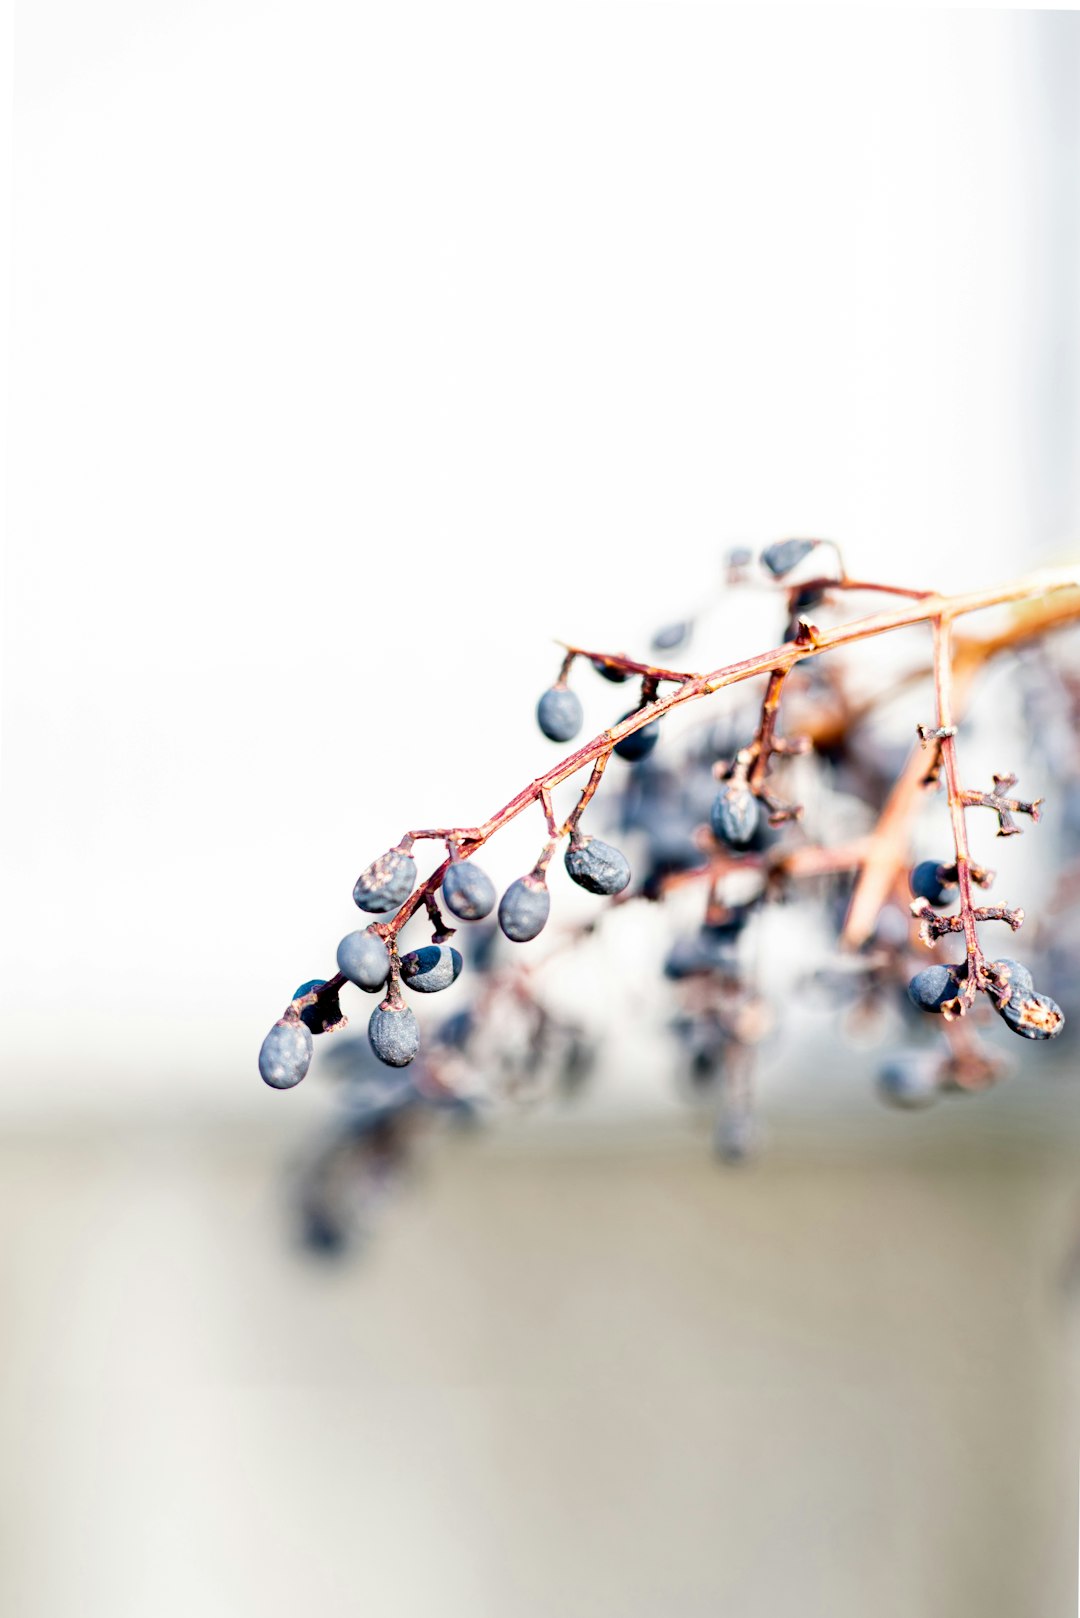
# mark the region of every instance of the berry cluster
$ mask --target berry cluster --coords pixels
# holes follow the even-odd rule
[[[1030,1042],[1054,1038],[1065,1026],[1061,1009],[1017,960],[984,955],[979,928],[994,921],[1018,929],[1023,911],[975,903],[974,892],[994,880],[970,855],[966,816],[979,807],[993,812],[1002,838],[1040,817],[1040,803],[1014,797],[1015,776],[995,775],[991,792],[961,786],[956,748],[957,720],[975,673],[993,657],[1044,641],[1049,631],[1080,618],[1080,577],[1071,570],[953,599],[850,578],[834,546],[797,538],[770,545],[755,564],[745,550],[728,557],[728,584],[768,580],[783,596],[783,639],[761,655],[701,675],[572,645],[535,711],[541,734],[560,745],[578,739],[585,711],[570,679],[582,665],[613,685],[635,684],[638,698],[603,731],[542,773],[488,820],[475,827],[410,831],[362,872],[352,892],[356,906],[375,919],[340,940],[335,977],[303,983],[262,1044],[258,1068],[269,1086],[288,1089],[306,1076],[315,1036],[344,1026],[338,996],[347,983],[380,997],[368,1020],[368,1050],[386,1070],[418,1065],[418,1095],[461,1096],[476,1071],[501,1071],[507,1091],[530,1091],[545,1074],[572,1090],[593,1065],[590,1037],[548,1011],[529,971],[499,958],[498,938],[519,946],[537,938],[550,920],[549,865],[560,847],[570,880],[617,910],[632,898],[654,903],[700,885],[705,894],[704,917],[668,948],[662,972],[680,1002],[672,1021],[694,1093],[716,1093],[716,1146],[725,1159],[745,1157],[755,1136],[750,1079],[754,1050],[774,1029],[771,1004],[748,967],[745,946],[768,908],[798,892],[820,894],[835,921],[847,964],[815,979],[827,994],[837,988],[847,1016],[871,1022],[886,1004],[936,1015],[947,1038],[943,1054],[917,1045],[886,1058],[877,1075],[882,1098],[901,1106],[922,1105],[947,1089],[976,1089],[998,1077],[1003,1062],[973,1034],[968,1016],[982,994],[1005,1028]],[[899,762],[872,729],[874,707],[823,654],[917,623],[933,631],[934,723],[918,726],[918,745]],[[544,815],[546,838],[534,865],[499,894],[475,856],[506,823],[535,804]],[[669,712],[756,678],[766,681],[761,699],[657,750]],[[790,771],[814,781],[819,820],[861,813],[867,829],[836,843],[807,835],[803,806],[779,794],[776,781]],[[910,863],[913,822],[923,798],[943,789],[954,844],[945,858]],[[470,1006],[449,1016],[424,1040],[408,996],[438,994],[459,980],[465,961],[479,985]],[[614,757],[627,767],[605,802],[619,843],[629,840],[640,875],[636,885],[625,853],[581,825]],[[983,608],[1027,602],[1026,613],[987,641],[954,641],[955,620]],[[850,595],[873,591],[901,600],[887,612],[819,627]],[[964,957],[911,971],[912,950],[936,947],[953,932],[963,937]],[[552,793],[585,769],[590,773],[568,818],[555,818]],[[689,641],[695,625],[687,619],[657,634],[653,653],[669,654]],[[399,935],[422,912],[431,924],[430,942],[402,952]],[[421,881],[415,850],[425,840],[444,844],[445,858]],[[472,945],[459,951],[446,915],[471,924]],[[593,921],[561,933],[556,948],[570,947],[595,929]],[[778,733],[781,703],[795,734]]]

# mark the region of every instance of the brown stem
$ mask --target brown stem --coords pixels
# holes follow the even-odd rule
[[[567,655],[599,657],[647,677],[680,682],[676,690],[645,705],[600,734],[526,785],[487,821],[467,831],[448,831],[446,840],[456,840],[462,853],[472,854],[496,832],[540,797],[542,790],[554,788],[612,749],[615,744],[677,707],[758,675],[786,672],[805,659],[919,623],[939,621],[943,625],[970,613],[1059,591],[1080,589],[1080,567],[1034,574],[995,588],[953,596],[931,595],[892,611],[873,615],[816,634],[811,641],[792,642],[705,674],[687,675],[571,647]],[[425,900],[425,894],[439,888],[449,864],[448,859],[415,891],[391,920],[377,928],[388,941],[392,940]]]
[[[952,664],[951,623],[938,617],[932,624],[934,640],[934,675],[937,726],[941,734],[937,745],[947,796],[955,854],[955,867],[959,898],[959,918],[965,939],[967,974],[959,998],[951,1003],[960,1015],[972,1005],[986,971],[978,934],[976,907],[972,890],[971,857],[967,829],[965,795],[960,783],[952,697]]]
[[[595,793],[611,756],[611,748],[603,753],[596,759],[588,781],[582,791],[578,802],[565,823],[563,833],[573,833],[585,809]]]

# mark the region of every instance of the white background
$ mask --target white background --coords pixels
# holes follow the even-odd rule
[[[1001,577],[1067,550],[1076,536],[1076,364],[1080,296],[1075,15],[727,12],[663,7],[437,8],[40,1],[17,17],[11,487],[3,722],[4,1108],[262,1108],[252,1053],[299,980],[330,971],[358,869],[410,824],[474,822],[552,757],[531,719],[560,635],[630,650],[715,587],[722,549],[795,531],[841,536],[854,569],[946,586]],[[775,632],[739,610],[701,659],[713,665],[758,647]],[[487,862],[500,881],[531,863],[536,829],[511,833]],[[610,722],[610,692],[593,690],[589,720]]]

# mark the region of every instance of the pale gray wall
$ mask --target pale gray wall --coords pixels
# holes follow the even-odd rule
[[[4,1321],[1,1608],[22,1618],[285,1618],[377,1612],[391,1618],[711,1618],[723,1611],[749,1618],[1070,1618],[1075,1611],[1075,1320],[1059,1280],[1080,1220],[1077,1175],[1069,1159],[1001,1148],[976,1153],[779,1151],[749,1173],[718,1173],[696,1141],[528,1152],[522,1142],[440,1140],[390,1210],[366,1262],[342,1269],[301,1263],[287,1251],[270,1185],[282,1142],[213,1133],[9,1141],[0,1151],[0,1316]]]

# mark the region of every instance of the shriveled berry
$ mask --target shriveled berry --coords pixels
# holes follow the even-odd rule
[[[798,565],[818,544],[818,540],[793,538],[773,543],[764,549],[761,555],[761,561],[764,567],[777,578],[783,577]]]
[[[334,990],[319,997],[315,1004],[304,1007],[300,1012],[301,1020],[314,1036],[339,1028],[343,1021],[338,992]],[[312,992],[325,988],[326,980],[309,980],[297,988],[292,997],[294,1003]]]
[[[442,895],[448,909],[459,919],[472,920],[482,919],[490,913],[496,902],[496,891],[494,885],[485,872],[468,860],[452,862],[442,882]]]
[[[1021,1037],[1032,1040],[1046,1040],[1057,1036],[1063,1029],[1065,1019],[1060,1007],[1050,997],[1033,992],[1013,996],[1000,1010],[1000,1015],[1010,1029]]]
[[[386,998],[372,1012],[368,1028],[369,1041],[376,1056],[384,1063],[393,1067],[405,1067],[417,1056],[420,1045],[419,1029],[415,1016],[407,1006]]]
[[[340,972],[350,981],[368,992],[376,992],[384,985],[389,974],[390,960],[388,948],[383,940],[369,929],[353,931],[344,937],[339,944],[337,952],[337,964]]]
[[[957,968],[941,964],[934,964],[925,968],[913,977],[908,985],[908,996],[914,1006],[926,1012],[938,1013],[947,1002],[957,997],[960,991],[960,975]]]
[[[939,1098],[941,1091],[941,1067],[939,1058],[931,1051],[903,1051],[894,1054],[884,1062],[877,1076],[877,1087],[880,1098],[888,1104],[899,1108],[914,1109],[926,1107]]]
[[[537,936],[547,922],[550,910],[550,896],[543,876],[530,873],[511,884],[503,895],[499,905],[498,918],[501,929],[507,938],[515,942],[529,941]]]
[[[555,685],[543,693],[537,705],[537,720],[542,733],[550,740],[561,743],[571,740],[579,731],[583,722],[583,710],[579,697],[566,686]]]
[[[955,895],[955,883],[947,884],[943,877],[944,867],[934,860],[928,860],[917,863],[909,873],[909,885],[913,898],[925,898],[932,906],[939,907],[948,904]]]
[[[308,1071],[313,1053],[313,1040],[311,1032],[302,1021],[283,1020],[276,1023],[263,1041],[259,1055],[259,1072],[265,1083],[276,1089],[288,1089],[299,1083]]]
[[[408,953],[401,958],[400,969],[402,979],[410,989],[423,993],[437,992],[450,986],[456,979],[461,971],[463,963],[461,954],[449,945],[434,943]]]
[[[613,683],[625,683],[631,676],[629,671],[618,666],[607,662],[601,657],[591,659],[593,668],[604,678]]]
[[[595,895],[613,895],[622,891],[630,882],[631,872],[627,860],[619,850],[601,839],[576,833],[572,837],[564,859],[566,869],[573,881]]]
[[[397,910],[411,894],[416,881],[417,871],[416,862],[410,854],[395,847],[379,857],[358,878],[353,891],[354,901],[360,909],[373,913],[385,913]]]
[[[1008,988],[1010,1000],[1035,993],[1034,984],[1031,972],[1021,963],[1009,958],[1002,958],[990,963],[990,968],[998,983]]]
[[[758,801],[745,785],[735,782],[729,782],[722,786],[713,803],[710,818],[712,830],[717,839],[734,848],[743,848],[750,842],[758,828],[760,820],[760,807]]]
[[[629,762],[637,762],[647,757],[658,743],[660,732],[660,720],[656,719],[628,735],[615,745],[614,752],[621,758]],[[633,715],[637,710],[631,710],[620,719],[619,723]]]

